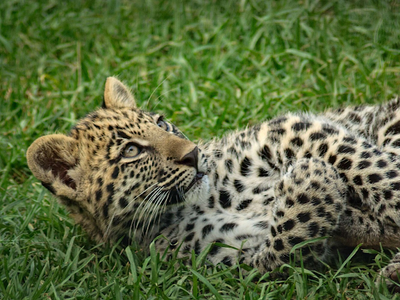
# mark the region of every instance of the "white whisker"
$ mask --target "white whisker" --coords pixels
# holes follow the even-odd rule
[[[167,94],[172,91],[177,89],[179,88],[173,88],[171,89],[170,89],[167,91],[163,93],[155,99],[155,101],[153,105],[152,110],[156,110],[155,109],[161,101],[159,101],[163,95]]]
[[[160,214],[159,208],[163,203],[165,199],[165,193],[164,191],[160,197],[159,196],[154,206],[154,210],[152,210],[148,221],[147,224],[145,231],[144,232],[146,236],[148,232],[151,224],[155,218],[159,217],[159,212]]]
[[[159,192],[152,197],[151,202],[152,205],[148,207],[150,208],[147,214],[148,217],[146,221],[142,224],[143,226],[142,235],[146,236],[148,233],[150,226],[152,223],[154,218],[159,216],[159,208],[160,204],[164,201],[165,197],[164,198],[165,193],[161,189]]]
[[[147,109],[148,109],[148,105],[153,95],[160,86],[172,75],[168,75],[165,79],[164,78],[153,91],[146,102],[144,104],[144,108]]]
[[[153,199],[157,197],[162,191],[160,187],[157,187],[147,195],[143,200],[141,204],[142,208],[139,210],[139,207],[132,219],[132,225],[134,221],[137,221],[135,226],[134,228],[134,232],[137,232],[139,228],[138,227],[145,216],[147,216],[149,211],[151,213],[152,210],[154,206],[154,201]],[[130,227],[129,234],[130,237],[132,234],[132,227]],[[140,213],[136,219],[136,215],[139,211],[140,212]],[[142,224],[143,228],[145,224]],[[143,231],[142,229],[142,233],[143,235]]]
[[[162,206],[160,210],[162,212],[164,212],[166,210],[167,204],[168,201],[163,201]],[[168,199],[170,195],[170,190],[168,190],[165,194],[166,199]],[[161,217],[158,219],[158,223],[157,226],[160,227]]]
[[[155,183],[153,184],[143,191],[133,199],[131,200],[130,201],[127,206],[117,213],[121,214],[130,207],[132,203],[132,206],[135,201],[136,200],[147,191],[157,185],[157,183]],[[107,228],[105,232],[105,237],[108,234],[111,227],[111,225],[114,219],[117,212],[115,208],[114,207],[114,212],[108,224]],[[129,190],[130,191],[132,190],[132,186]]]
[[[152,197],[152,194],[156,191],[157,191],[159,187],[157,187],[152,191],[142,200],[140,204],[137,208],[133,216],[132,217],[132,221],[129,233],[130,236],[131,234],[132,226],[135,220],[136,221],[140,221],[142,217],[143,211],[146,210],[148,203],[147,199]],[[136,224],[135,231],[137,228],[138,224]]]

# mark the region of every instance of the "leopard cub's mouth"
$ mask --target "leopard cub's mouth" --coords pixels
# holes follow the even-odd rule
[[[193,179],[189,184],[185,190],[185,194],[186,193],[194,186],[200,182],[205,175],[205,173],[201,172],[197,172],[197,173]]]

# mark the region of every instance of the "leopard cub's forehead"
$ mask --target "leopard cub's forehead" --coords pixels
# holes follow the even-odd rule
[[[159,116],[158,114],[146,112],[139,109],[105,109],[101,108],[89,114],[78,122],[75,127],[71,130],[70,135],[75,138],[87,138],[93,142],[99,138],[109,136],[116,138],[111,135],[115,134],[123,135],[130,134],[145,137],[148,128],[155,125],[155,119]]]

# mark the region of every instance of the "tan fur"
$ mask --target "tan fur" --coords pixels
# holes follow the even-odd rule
[[[76,222],[81,225],[92,238],[99,242],[114,242],[121,238],[137,240],[144,249],[160,232],[166,239],[157,240],[156,246],[160,252],[180,246],[179,256],[183,256],[193,250],[197,254],[213,243],[226,243],[233,248],[212,248],[209,255],[212,262],[229,264],[240,258],[240,262],[252,265],[265,272],[289,262],[293,247],[310,239],[328,237],[301,249],[305,267],[312,266],[330,257],[332,245],[349,246],[364,243],[367,247],[398,246],[400,233],[400,159],[398,155],[400,147],[400,100],[396,99],[382,106],[358,107],[329,112],[319,115],[291,113],[198,146],[187,140],[175,126],[164,120],[162,116],[140,110],[128,88],[115,78],[109,77],[105,85],[104,106],[80,120],[67,136],[58,134],[42,137],[35,141],[27,151],[28,164],[34,174],[67,208]],[[393,268],[387,268],[382,274],[391,274]]]
[[[27,150],[27,159],[28,165],[35,177],[47,184],[53,184],[55,189],[58,191],[58,195],[77,198],[76,190],[64,184],[55,174],[58,163],[61,162],[66,165],[70,166],[69,174],[78,161],[78,156],[77,141],[69,137],[59,134],[52,135],[44,136],[35,141]],[[79,174],[75,173],[71,180],[79,181]],[[49,158],[54,161],[51,163],[45,163]]]
[[[109,207],[110,214],[118,214],[118,198],[124,197],[125,190],[119,187],[120,182],[115,184],[115,205],[107,202],[107,182],[110,182],[115,170],[104,157],[107,155],[115,159],[120,159],[121,151],[114,146],[107,148],[110,141],[112,141],[111,132],[97,132],[96,128],[87,131],[87,121],[84,119],[75,126],[69,136],[56,134],[40,137],[30,146],[27,152],[28,165],[35,177],[42,181],[43,185],[56,195],[68,209],[72,218],[86,230],[90,236],[99,242],[105,242],[115,238],[107,230],[108,225],[96,216],[103,211],[105,206]],[[139,127],[125,131],[127,135],[133,135],[130,139],[124,141],[145,147],[150,152],[144,157],[149,157],[153,152],[157,153],[160,172],[153,167],[153,178],[166,170],[175,169],[179,161],[196,148],[194,143],[158,127],[150,116],[137,109],[134,97],[126,86],[114,77],[109,77],[105,85],[104,100],[106,109],[100,109],[96,112],[99,118],[106,120],[106,124],[100,126],[112,126],[112,128],[126,128],[132,124]],[[193,174],[193,169],[184,165],[179,165],[180,172],[187,172],[189,177]],[[99,187],[95,182],[101,179],[104,185]],[[95,139],[94,143],[88,142],[89,135]],[[96,199],[96,192],[102,194],[101,199]],[[149,184],[155,184],[155,180],[149,178]],[[143,192],[144,188],[140,186],[139,190]],[[126,117],[119,117],[122,112]],[[108,118],[112,114],[115,118]],[[88,120],[93,116],[89,115]]]
[[[132,94],[127,87],[120,82],[117,78],[113,77],[108,77],[105,86],[104,99],[106,107],[121,108],[136,108],[136,102]]]

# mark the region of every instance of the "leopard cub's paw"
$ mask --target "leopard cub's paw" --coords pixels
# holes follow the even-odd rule
[[[378,284],[382,282],[384,280],[389,290],[391,290],[396,293],[400,293],[400,253],[397,253],[387,266],[382,269],[381,270],[378,277],[377,276],[376,283]]]

